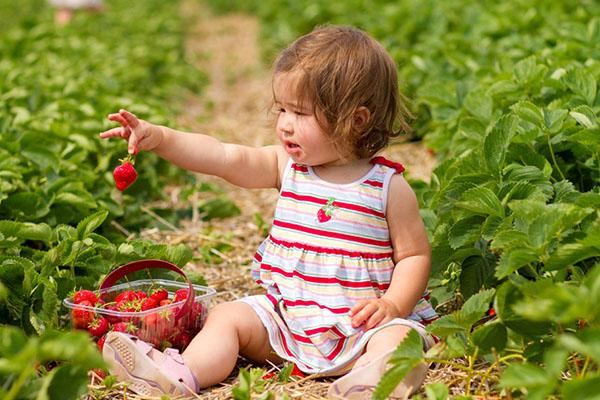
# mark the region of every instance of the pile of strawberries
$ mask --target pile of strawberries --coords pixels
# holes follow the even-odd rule
[[[172,295],[164,288],[154,288],[147,292],[143,291],[125,290],[115,295],[113,299],[109,301],[103,299],[108,295],[98,296],[95,292],[88,290],[79,290],[72,297],[74,306],[71,311],[71,318],[72,326],[76,329],[86,330],[96,339],[101,352],[106,335],[110,331],[126,332],[152,344],[162,350],[168,347],[172,347],[183,350],[199,330],[203,322],[205,309],[202,303],[195,301],[189,313],[181,318],[176,318],[177,314],[188,295],[188,289],[179,289]],[[180,302],[179,306],[171,307],[162,307]],[[157,308],[156,312],[144,312]]]

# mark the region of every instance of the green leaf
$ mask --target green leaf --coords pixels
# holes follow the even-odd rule
[[[52,229],[45,223],[38,224],[26,222],[21,222],[2,220],[0,223],[0,233],[6,237],[15,237],[24,240],[37,240],[45,242],[49,242],[52,237]]]
[[[489,171],[496,175],[502,170],[507,149],[515,132],[516,122],[516,118],[511,114],[507,114],[502,117],[494,126],[484,140],[484,159]]]
[[[509,328],[522,335],[529,337],[535,337],[547,334],[552,324],[544,322],[538,322],[527,319],[517,314],[514,309],[513,306],[523,299],[523,293],[516,287],[514,283],[507,281],[502,284],[496,291],[496,296],[494,300],[494,308],[500,320]]]
[[[79,222],[77,226],[77,236],[80,241],[86,238],[102,224],[106,219],[109,213],[107,210],[101,210],[89,215]]]
[[[93,198],[89,193],[85,193],[81,192],[79,193],[61,192],[56,195],[55,200],[55,204],[63,204],[69,206],[75,207],[77,209],[85,209],[83,210],[93,209],[97,207],[97,205]]]
[[[583,129],[573,134],[569,135],[565,140],[569,142],[579,143],[586,146],[590,146],[592,150],[593,149],[597,149],[600,144],[600,136],[598,128],[591,129]]]
[[[87,370],[77,365],[60,365],[52,370],[46,378],[42,387],[38,395],[38,400],[53,400],[76,399],[87,393],[87,386],[89,379],[87,375]]]
[[[594,102],[596,97],[597,85],[596,79],[594,77],[591,73],[581,68],[573,68],[568,70],[566,74],[560,80],[573,92],[583,98],[590,107],[594,106]]]
[[[513,273],[519,269],[537,261],[538,257],[537,253],[533,249],[525,248],[518,248],[503,252],[500,258],[495,275],[498,279],[502,279]]]
[[[459,279],[460,283],[460,292],[466,300],[476,293],[487,284],[494,274],[495,265],[485,258],[481,256],[470,256],[463,261]]]
[[[481,349],[480,354],[489,354],[494,349],[498,352],[502,352],[506,346],[507,340],[507,331],[505,326],[500,321],[496,320],[496,321],[489,322],[475,329],[472,335],[473,343]]]
[[[536,81],[541,80],[546,73],[547,69],[544,65],[538,65],[535,56],[530,56],[516,63],[513,69],[513,74],[517,82],[523,85],[530,85]]]
[[[448,233],[448,242],[452,249],[456,249],[465,245],[475,242],[480,235],[482,224],[484,220],[481,216],[473,216],[472,217],[460,219],[451,227]]]
[[[425,386],[425,392],[427,396],[427,400],[446,400],[449,395],[449,391],[448,387],[444,384],[439,382],[431,383]]]
[[[467,190],[463,194],[460,201],[455,202],[455,206],[468,210],[476,214],[483,215],[492,215],[501,217],[505,217],[504,208],[494,192],[487,188],[482,186],[478,186]]]
[[[491,97],[485,92],[481,90],[474,90],[469,92],[464,101],[463,105],[468,112],[482,120],[487,121],[491,118],[493,107],[493,102]]]
[[[544,121],[542,110],[534,104],[528,101],[521,101],[511,107],[513,112],[519,117],[523,120],[529,122],[535,126],[540,128],[544,125],[543,121]]]
[[[444,315],[439,318],[433,322],[428,326],[428,331],[435,335],[444,337],[457,332],[462,332],[466,330],[457,320],[455,314],[450,314],[448,315]]]
[[[166,251],[165,255],[168,260],[180,267],[182,267],[190,261],[191,261],[193,257],[193,253],[192,249],[188,246],[184,244],[180,244],[175,246],[169,246]]]
[[[0,326],[0,358],[9,358],[17,354],[22,351],[25,346],[27,342],[27,337],[23,331],[14,326],[6,325],[8,326]]]
[[[455,312],[456,320],[466,331],[469,331],[473,325],[482,317],[486,314],[495,292],[493,289],[487,289],[472,296],[464,303],[461,309]]]
[[[590,377],[576,378],[566,381],[562,386],[561,392],[564,399],[575,399],[596,400],[600,399],[600,382],[600,376],[588,376]]]
[[[525,388],[530,394],[534,394],[534,399],[543,399],[552,392],[557,383],[553,377],[549,376],[543,368],[529,363],[511,363],[503,372],[498,386],[505,388]]]
[[[557,133],[562,129],[564,120],[568,114],[568,110],[564,109],[558,109],[550,110],[544,109],[543,112],[544,124],[547,130],[551,133]]]
[[[560,336],[558,342],[567,349],[590,357],[597,363],[600,362],[600,328],[596,327],[590,327],[574,334],[567,333]]]
[[[589,106],[584,105],[573,108],[568,114],[577,121],[581,125],[586,128],[593,128],[598,126],[598,120],[593,110]]]

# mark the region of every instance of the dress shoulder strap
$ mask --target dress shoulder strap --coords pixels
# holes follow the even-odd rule
[[[369,161],[373,164],[378,164],[386,166],[392,168],[397,172],[394,173],[401,173],[405,171],[405,170],[404,166],[400,163],[395,162],[388,159],[382,156],[376,156]]]

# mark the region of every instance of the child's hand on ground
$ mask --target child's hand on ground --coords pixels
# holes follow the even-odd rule
[[[368,330],[382,323],[385,323],[395,318],[400,317],[397,307],[389,300],[382,298],[375,298],[377,299],[360,300],[350,311],[350,315],[352,318],[352,327],[357,328],[364,324],[364,329]]]
[[[123,109],[117,113],[109,114],[107,119],[120,123],[121,127],[111,129],[107,131],[100,133],[100,137],[104,139],[114,137],[120,137],[128,141],[128,152],[131,154],[136,154],[141,150],[152,150],[161,144],[163,137],[162,130],[157,126],[138,118],[133,114]]]

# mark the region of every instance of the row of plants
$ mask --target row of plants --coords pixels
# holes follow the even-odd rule
[[[53,22],[53,10],[45,0],[0,1],[0,202],[0,399],[77,399],[87,391],[89,369],[106,367],[89,334],[68,331],[66,312],[61,306],[61,301],[78,288],[94,289],[109,270],[130,261],[147,258],[165,259],[183,268],[194,255],[188,246],[161,244],[142,239],[129,240],[129,234],[158,221],[156,215],[171,222],[192,213],[189,209],[174,210],[168,215],[150,203],[165,198],[165,183],[182,183],[188,196],[195,191],[212,192],[200,213],[207,218],[219,216],[219,204],[229,206],[229,214],[237,210],[215,187],[199,183],[150,153],[137,155],[136,160],[139,176],[134,185],[121,193],[115,186],[112,171],[126,155],[126,144],[121,141],[101,141],[97,134],[114,126],[105,116],[122,107],[154,122],[176,126],[174,116],[180,114],[187,94],[201,92],[207,79],[183,50],[187,23],[180,15],[179,2],[152,0],[134,3],[120,0],[104,1],[105,9],[99,14],[77,13],[69,25],[59,26]],[[202,277],[192,273],[189,278],[202,285]],[[169,273],[152,276],[174,279]]]
[[[321,23],[351,24],[370,32],[383,43],[398,63],[399,75],[415,115],[415,138],[420,138],[439,158],[430,183],[412,181],[433,246],[432,297],[438,305],[454,304],[453,310],[428,328],[443,339],[440,345],[423,355],[419,337],[411,335],[399,347],[392,361],[394,366],[383,378],[373,398],[384,399],[412,366],[423,360],[451,365],[461,371],[463,395],[500,395],[541,399],[552,396],[568,398],[595,398],[600,382],[599,362],[600,238],[600,133],[598,83],[600,76],[600,6],[596,1],[554,2],[519,0],[511,2],[435,1],[266,1],[250,4],[229,0],[212,2],[218,11],[241,9],[258,14],[264,27],[265,53],[269,59],[280,48]],[[427,388],[427,398],[447,399],[451,388],[439,383]]]

